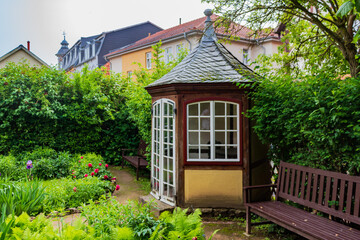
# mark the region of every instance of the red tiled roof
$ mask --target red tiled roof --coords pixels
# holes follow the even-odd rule
[[[130,50],[138,48],[143,46],[176,36],[183,33],[193,31],[197,31],[202,32],[204,28],[206,17],[203,17],[198,19],[178,25],[174,27],[158,32],[145,38],[139,40],[131,45],[114,51],[110,53],[105,55],[105,57],[124,52]],[[252,31],[251,29],[245,27],[238,24],[232,23],[229,31],[225,31],[225,27],[219,27],[215,28],[217,34],[226,35],[230,35],[242,38],[249,38]],[[214,21],[219,17],[215,15],[212,15],[211,18]]]

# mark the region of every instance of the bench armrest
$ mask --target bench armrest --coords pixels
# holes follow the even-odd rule
[[[266,188],[277,187],[277,184],[265,184],[267,185],[263,185],[247,186],[243,187],[244,191],[244,201],[245,205],[246,203],[250,203],[250,197],[249,190],[256,189]]]

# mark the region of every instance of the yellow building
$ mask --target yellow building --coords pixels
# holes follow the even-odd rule
[[[16,63],[20,62],[25,61],[31,66],[40,66],[44,65],[49,67],[47,63],[46,63],[28,49],[30,49],[30,44],[28,41],[28,48],[26,48],[22,45],[20,45],[6,54],[0,57],[0,68],[1,68],[5,67],[7,63],[12,62]]]
[[[204,27],[205,17],[190,21],[177,26],[155,33],[132,44],[126,47],[113,51],[104,57],[110,64],[110,70],[116,73],[121,73],[131,75],[135,71],[139,69],[139,65],[134,63],[139,63],[143,67],[150,69],[154,68],[151,64],[152,53],[152,46],[156,44],[160,41],[162,42],[163,56],[163,60],[166,62],[176,58],[181,48],[186,49],[190,52],[198,45],[203,33]],[[237,39],[230,39],[224,28],[217,28],[216,33],[218,38],[223,44],[235,57],[248,66],[260,54],[271,55],[277,52],[277,47],[282,44],[279,35],[272,33],[259,38],[253,38],[253,30],[237,24],[233,24],[231,30],[231,35]],[[213,15],[211,20],[216,20],[219,16]]]

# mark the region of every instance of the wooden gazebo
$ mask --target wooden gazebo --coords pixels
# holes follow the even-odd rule
[[[204,34],[199,45],[170,72],[158,80],[146,87],[153,100],[152,117],[152,153],[151,172],[152,196],[172,206],[176,206],[241,208],[243,204],[243,187],[252,184],[261,184],[270,182],[270,172],[266,160],[266,149],[257,139],[251,129],[251,123],[243,114],[251,106],[247,94],[250,89],[241,88],[235,83],[253,83],[257,77],[252,71],[233,56],[222,44],[218,43],[211,21],[211,10],[205,10],[206,19]]]

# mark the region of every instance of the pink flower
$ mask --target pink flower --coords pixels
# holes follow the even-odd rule
[[[78,162],[81,163],[80,159]]]
[[[91,176],[94,176],[94,172],[93,173],[92,171]]]
[[[99,163],[99,166],[102,166],[102,163]]]
[[[99,169],[95,169],[95,173],[98,173],[99,171]]]
[[[105,164],[105,168],[108,168],[109,165],[107,164]]]
[[[88,174],[85,174],[84,177],[88,177]]]
[[[88,165],[89,168],[93,167],[93,166],[90,162]]]
[[[117,192],[120,188],[119,184],[118,186],[117,184],[115,189]]]
[[[112,180],[116,181],[116,177],[113,177]]]
[[[76,186],[75,188],[74,186],[73,191],[76,192],[77,190]]]
[[[106,175],[104,175],[104,179],[108,179],[108,176]]]
[[[76,178],[75,174],[73,177]]]
[[[83,156],[79,157],[82,159],[83,159]]]

